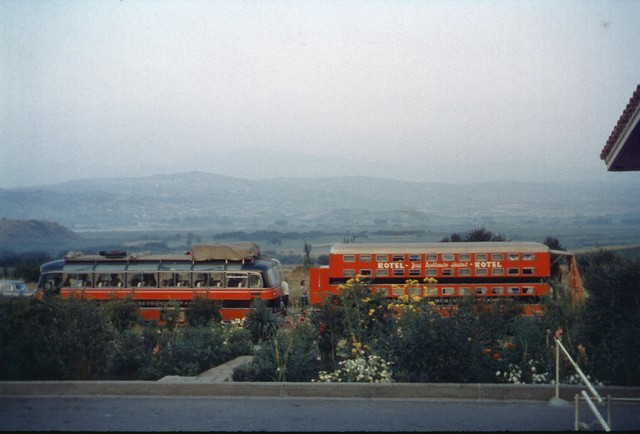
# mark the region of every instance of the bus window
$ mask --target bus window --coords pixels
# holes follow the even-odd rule
[[[471,270],[467,268],[460,268],[458,272],[460,276],[470,276],[471,274]]]
[[[198,288],[207,286],[208,284],[207,280],[209,274],[205,273],[194,273],[194,286]]]
[[[502,268],[494,268],[491,270],[491,274],[495,276],[504,275],[504,269]]]
[[[224,272],[211,272],[209,275],[209,281],[208,285],[212,287],[222,287],[226,286],[225,283],[225,279]]]
[[[177,287],[191,287],[191,277],[190,273],[184,272],[176,274],[177,278]]]
[[[127,276],[127,286],[132,287],[130,288],[141,287],[142,285],[142,273],[128,273]],[[101,284],[102,282],[104,287],[104,281],[105,280],[101,279]]]
[[[343,255],[343,261],[346,262],[355,262],[355,255]]]
[[[471,259],[471,255],[469,254],[459,254],[458,259],[459,257],[459,261],[470,261]]]
[[[260,274],[254,273],[250,273],[249,276],[249,286],[252,288],[262,288],[263,286],[262,278]]]
[[[376,255],[376,261],[379,262],[388,262],[388,255]]]
[[[371,262],[372,260],[372,256],[370,255],[360,255],[359,257],[361,262]]]
[[[531,261],[535,260],[535,254],[533,253],[523,253],[523,255],[522,259],[525,261]]]
[[[463,288],[459,288],[459,295],[462,296],[466,296],[471,294],[471,288],[467,287],[461,287]]]
[[[437,254],[428,254],[425,256],[425,260],[428,262],[437,262],[438,259]]]
[[[370,269],[361,269],[360,271],[360,275],[363,276],[367,276],[367,277],[372,275],[372,270]]]
[[[478,253],[476,254],[475,255],[475,260],[478,261],[487,261],[488,257],[488,255],[483,253],[483,254]],[[495,256],[494,259],[495,261]]]
[[[378,277],[384,277],[388,276],[388,270],[386,269],[377,269],[375,275]]]
[[[455,259],[455,255],[453,254],[442,254],[442,260],[445,261],[454,261]]]
[[[159,274],[159,278],[160,286],[163,287],[175,287],[177,284],[177,279],[175,273],[162,272],[160,273]]]
[[[83,279],[78,274],[74,273],[65,273],[63,276],[63,287],[72,287],[76,288],[83,287],[84,285]]]
[[[248,288],[248,277],[247,273],[235,272],[227,272],[227,286],[230,288]]]
[[[500,261],[504,260],[504,254],[500,253],[493,253],[492,256],[492,260],[495,261]]]
[[[392,289],[392,295],[395,296],[400,296],[405,295],[405,288],[401,286],[393,286]]]
[[[405,257],[404,256],[403,254],[394,254],[396,255],[392,255],[392,262],[403,262]]]

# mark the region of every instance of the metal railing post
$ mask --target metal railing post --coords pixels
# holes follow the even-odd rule
[[[581,393],[583,397],[591,409],[593,413],[596,417],[601,426],[603,427],[606,432],[611,431],[611,429],[607,423],[602,417],[600,413],[593,402],[589,396],[586,391],[583,390]]]
[[[573,366],[580,377],[596,400],[601,404],[604,402],[602,398],[591,384],[591,383],[564,347],[558,338],[554,338],[557,344],[563,352]]]
[[[580,429],[579,416],[579,396],[577,393],[574,398],[575,404],[575,414],[574,427],[574,431],[579,431]]]
[[[555,392],[555,396],[556,400],[559,400],[559,387],[560,383],[559,368],[560,350],[558,345],[556,341],[555,363],[555,373],[556,379]]]

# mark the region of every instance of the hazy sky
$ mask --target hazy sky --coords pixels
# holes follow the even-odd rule
[[[639,173],[610,174],[598,156],[640,79],[640,3],[636,1],[282,1],[0,0],[0,188],[45,184],[88,177],[136,176],[197,170],[244,177],[361,174],[427,181],[534,180],[640,177]]]

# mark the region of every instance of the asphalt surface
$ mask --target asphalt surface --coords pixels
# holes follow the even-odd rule
[[[72,396],[59,397],[40,396],[36,397],[0,397],[0,430],[7,431],[263,431],[516,431],[570,431],[574,429],[575,407],[573,403],[557,405],[536,401],[492,401],[488,402],[451,400],[417,399],[228,397]],[[612,406],[612,426],[614,430],[636,431],[640,429],[640,403],[619,402]],[[580,412],[583,428],[601,429],[583,403]]]
[[[197,377],[168,377],[158,382],[0,382],[0,430],[5,431],[433,431],[564,431],[574,430],[576,418],[575,395],[585,387],[561,385],[559,399],[555,399],[555,387],[550,385],[442,384],[299,383],[236,383],[220,380],[227,378],[220,369]],[[601,397],[611,396],[611,427],[617,431],[640,431],[640,388],[610,388],[598,388]],[[584,401],[579,401],[579,420],[582,428],[602,429]],[[609,420],[607,404],[597,406],[605,420]]]

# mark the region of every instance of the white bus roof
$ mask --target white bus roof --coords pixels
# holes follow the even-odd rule
[[[530,253],[543,252],[549,252],[549,248],[545,244],[534,242],[436,242],[432,243],[346,243],[334,244],[330,250],[330,254],[413,254],[436,253],[459,253],[512,252],[526,252]]]

